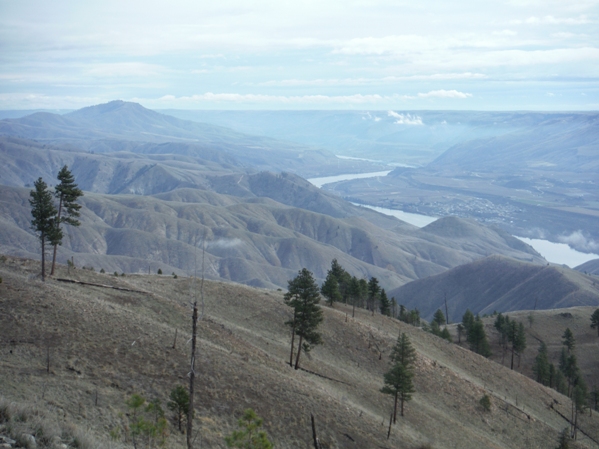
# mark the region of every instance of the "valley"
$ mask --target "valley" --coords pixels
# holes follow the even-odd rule
[[[551,363],[557,363],[566,326],[575,333],[581,379],[594,389],[598,340],[589,320],[599,304],[599,284],[593,259],[575,270],[551,264],[516,235],[563,241],[582,251],[593,252],[598,236],[594,114],[410,113],[401,125],[396,113],[214,113],[206,123],[193,122],[199,115],[192,111],[177,118],[118,100],[60,115],[46,112],[0,120],[0,364],[0,413],[15,401],[38,413],[38,428],[25,427],[41,441],[49,435],[66,446],[90,449],[128,447],[126,401],[137,393],[165,403],[172,388],[187,383],[190,303],[201,298],[199,378],[195,425],[204,446],[220,448],[245,408],[255,409],[278,448],[310,446],[310,414],[315,416],[322,448],[393,447],[405,448],[553,448],[572,411],[572,399],[532,380],[537,343],[546,342]],[[383,293],[346,293],[330,307],[321,302],[323,344],[304,356],[302,370],[288,366],[290,309],[283,298],[290,280],[306,267],[319,287],[329,278],[334,260],[359,284],[375,280],[395,306],[383,314]],[[53,188],[60,168],[68,165],[82,191],[80,226],[67,226],[59,249],[57,273],[41,282],[39,237],[31,228],[30,187],[41,177]],[[379,392],[399,333],[408,335],[416,350],[414,399],[387,438],[391,398]],[[498,311],[523,325],[528,344],[514,371],[505,366],[506,352],[493,322]],[[457,326],[466,310],[481,315],[492,353],[489,359],[470,351]],[[599,448],[597,413],[579,416],[580,433],[570,448]],[[428,331],[438,309],[447,313],[449,342]],[[401,305],[423,319],[415,327],[395,318]],[[167,447],[185,447],[185,438],[171,422]],[[480,405],[486,395],[491,405]]]

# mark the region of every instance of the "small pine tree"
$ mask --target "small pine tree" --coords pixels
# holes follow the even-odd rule
[[[320,292],[327,300],[328,305],[332,307],[335,302],[339,302],[342,298],[341,294],[339,290],[339,283],[332,270],[329,270],[326,278],[320,290]]]
[[[473,314],[472,313],[469,309],[467,309],[462,318],[462,323],[464,328],[466,332],[467,337],[470,332],[471,328],[473,327],[475,319]]]
[[[469,326],[470,330],[467,331],[467,341],[469,342],[471,350],[485,357],[489,357],[491,355],[490,346],[485,332],[483,323],[478,315]]]
[[[568,429],[564,428],[562,432],[560,432],[558,439],[558,445],[555,449],[569,449],[568,438],[569,440],[568,433]]]
[[[374,315],[375,306],[378,299],[379,298],[380,288],[378,279],[376,277],[372,277],[368,282],[368,306]]]
[[[433,317],[433,321],[437,323],[439,327],[444,326],[442,325],[446,324],[446,320],[445,316],[441,310],[439,309],[438,308]]]
[[[491,401],[490,397],[486,394],[480,399],[479,403],[485,411],[490,412],[491,410]]]
[[[440,332],[439,336],[444,339],[452,343],[453,343],[453,341],[450,333],[446,326],[445,326],[441,332]]]
[[[566,328],[563,335],[562,336],[562,344],[567,347],[568,353],[569,353],[573,351],[575,347],[575,339],[572,332],[569,328]]]
[[[183,432],[182,425],[183,417],[187,417],[189,409],[189,394],[186,388],[180,385],[171,390],[170,396],[170,400],[167,404],[168,409],[172,411],[174,415],[174,419],[177,424],[179,432]]]
[[[389,316],[391,315],[391,304],[386,294],[385,289],[381,289],[380,296],[380,312],[382,315]]]
[[[105,272],[106,271],[102,268],[101,267],[100,273],[104,274]]]
[[[258,417],[253,409],[246,409],[242,417],[238,421],[239,430],[234,431],[231,435],[226,437],[225,440],[228,447],[248,449],[272,449],[273,445],[268,439],[266,432],[262,430],[259,430],[263,423],[263,419]]]
[[[157,274],[159,275],[162,275],[163,274],[161,269],[160,268],[157,270]]]

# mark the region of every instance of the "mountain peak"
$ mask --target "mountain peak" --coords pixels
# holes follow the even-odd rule
[[[120,115],[124,113],[126,114],[133,113],[154,113],[154,112],[137,103],[120,100],[114,100],[106,103],[90,106],[83,108],[68,114],[69,117],[79,119],[88,119],[106,115],[116,114]]]

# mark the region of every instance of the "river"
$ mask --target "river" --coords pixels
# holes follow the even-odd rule
[[[556,243],[540,239],[533,239],[515,236],[517,238],[530,245],[549,262],[558,264],[562,264],[572,268],[591,260],[599,258],[599,255],[583,253],[575,250],[565,243]],[[438,217],[434,217],[400,211],[376,206],[362,205],[354,203],[359,206],[366,207],[387,215],[395,217],[401,220],[419,227],[423,227],[435,221]],[[326,177],[308,179],[312,184],[320,188],[326,184],[348,180],[385,176],[391,171],[382,171],[381,172],[354,174],[349,174]]]

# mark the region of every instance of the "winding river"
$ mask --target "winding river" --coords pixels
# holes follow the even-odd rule
[[[580,252],[573,249],[565,243],[555,243],[547,240],[526,238],[515,236],[531,246],[549,262],[558,264],[562,264],[572,268],[591,260],[599,258],[598,254],[589,254]],[[369,208],[384,214],[395,217],[401,220],[419,227],[423,227],[435,221],[438,217],[434,217],[417,214],[409,213],[397,210],[374,206],[355,204],[360,206]],[[389,171],[355,174],[349,174],[326,177],[307,179],[314,185],[320,188],[326,184],[347,180],[369,178],[384,176],[391,172]]]

